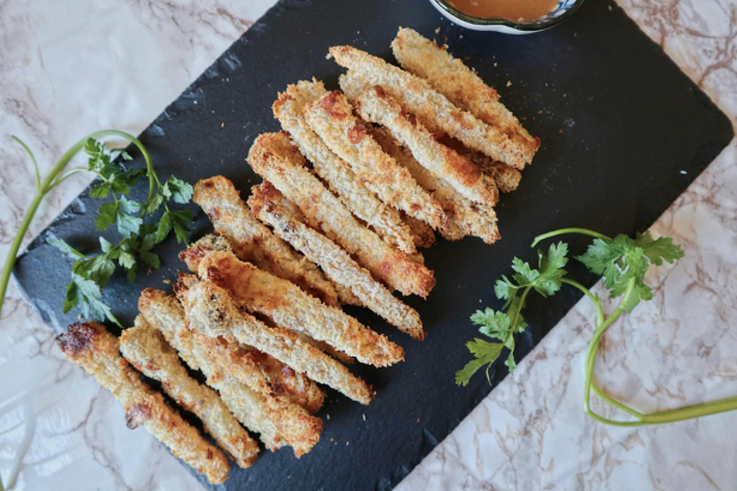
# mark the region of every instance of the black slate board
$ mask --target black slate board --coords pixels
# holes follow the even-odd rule
[[[269,109],[277,91],[300,79],[316,76],[335,88],[340,68],[324,58],[329,45],[349,43],[391,60],[389,45],[399,25],[412,27],[433,38],[439,26],[455,55],[465,59],[502,94],[503,100],[544,143],[516,193],[504,196],[498,211],[503,240],[490,248],[477,239],[438,244],[426,253],[426,263],[436,271],[438,284],[427,301],[412,297],[408,302],[420,311],[429,336],[422,344],[399,334],[365,311],[356,311],[361,319],[405,346],[407,362],[384,370],[354,368],[376,386],[379,395],[369,408],[361,406],[333,393],[321,416],[331,415],[319,446],[297,462],[288,449],[262,456],[250,470],[234,469],[225,489],[389,489],[396,484],[473,409],[491,389],[483,376],[477,376],[468,388],[456,388],[452,374],[469,359],[463,343],[476,334],[467,317],[482,305],[500,306],[493,296],[492,282],[507,271],[513,255],[535,259],[529,244],[536,234],[563,226],[590,227],[611,235],[646,230],[730,141],[734,132],[728,119],[611,0],[590,0],[565,24],[545,33],[524,37],[465,31],[444,20],[425,0],[344,2],[340,0],[283,1],[273,8],[186,90],[141,136],[163,177],[172,173],[191,182],[216,174],[225,174],[242,190],[259,181],[244,162],[250,144],[260,132],[279,130]],[[17,264],[15,275],[25,296],[56,331],[76,320],[76,311],[62,316],[61,306],[70,263],[43,241],[52,233],[91,253],[97,245],[93,221],[97,204],[84,191],[29,248]],[[126,324],[134,318],[137,293],[146,286],[162,287],[182,266],[175,257],[180,248],[172,239],[161,247],[164,267],[131,285],[123,278],[114,278],[104,297]],[[578,292],[567,290],[550,301],[532,300],[527,311],[531,329],[519,340],[518,355],[523,357],[578,300]],[[196,237],[211,230],[207,218],[198,212]],[[507,373],[503,366],[491,374],[496,385]],[[584,274],[585,284],[592,285],[597,278]]]

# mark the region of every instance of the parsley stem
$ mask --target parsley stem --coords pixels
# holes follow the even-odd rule
[[[30,157],[33,164],[34,169],[37,188],[40,189],[41,187],[41,180],[38,166],[37,162],[33,153],[27,145],[21,140],[15,136],[11,134],[11,138],[19,144],[26,152]],[[2,485],[0,481],[0,491],[2,491]]]
[[[581,228],[564,228],[556,230],[537,236],[532,243],[531,247],[535,247],[538,243],[542,241],[556,236],[565,234],[574,233],[582,234],[592,236],[600,239],[609,241],[613,239],[603,234],[594,231],[589,229]]]
[[[621,303],[613,313],[608,318],[604,319],[599,300],[586,288],[572,280],[562,279],[561,281],[577,288],[585,293],[597,305],[597,328],[589,344],[586,355],[586,369],[584,403],[584,409],[587,414],[598,421],[606,424],[623,427],[630,427],[654,424],[663,424],[681,421],[731,411],[737,409],[737,397],[732,397],[686,407],[646,414],[640,412],[613,398],[602,391],[593,381],[593,374],[595,367],[595,362],[602,338],[606,330],[625,312],[625,301],[637,285],[633,277],[629,281]],[[592,391],[604,401],[635,418],[635,421],[620,421],[606,418],[594,412],[590,406],[590,395]]]

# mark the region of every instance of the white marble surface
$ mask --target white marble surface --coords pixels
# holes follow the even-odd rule
[[[22,1],[0,1],[0,258],[4,258],[34,188],[32,171],[20,149],[9,141],[11,132],[23,138],[35,151],[43,173],[73,141],[90,131],[111,126],[136,133],[142,129],[236,38],[272,4],[272,0],[248,3],[226,0],[143,2],[132,0]],[[583,416],[581,405],[583,381],[582,354],[591,333],[592,309],[585,301],[575,308],[480,406],[399,485],[399,490],[450,489],[524,490],[551,489],[725,490],[737,488],[737,447],[732,443],[737,414],[725,414],[679,424],[637,429],[618,429],[598,424]],[[660,409],[737,394],[737,336],[728,328],[737,318],[737,165],[737,142],[728,148],[654,226],[655,233],[672,235],[683,245],[687,256],[675,266],[662,267],[649,278],[656,291],[655,299],[610,329],[597,370],[607,389],[643,409]],[[125,427],[121,408],[109,394],[60,355],[51,333],[10,288],[0,327],[0,474],[7,485],[16,456],[27,446],[16,489],[92,490],[125,489],[196,490],[200,485],[143,429],[131,431]],[[737,115],[737,9],[734,0],[621,0],[621,4],[734,119]],[[38,233],[88,183],[81,177],[60,188],[42,208],[26,239]]]

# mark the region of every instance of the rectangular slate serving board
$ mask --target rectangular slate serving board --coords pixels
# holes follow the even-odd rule
[[[339,0],[281,1],[243,35],[140,135],[163,178],[172,173],[190,182],[219,173],[229,177],[247,196],[249,187],[259,181],[243,160],[258,133],[280,129],[269,109],[278,91],[294,81],[314,76],[336,89],[340,67],[324,58],[330,45],[350,44],[391,60],[389,45],[399,26],[411,27],[430,37],[446,38],[452,52],[476,68],[481,77],[500,91],[504,101],[543,144],[517,192],[503,196],[498,210],[502,241],[491,247],[472,237],[455,243],[440,242],[426,253],[426,263],[436,271],[437,285],[427,301],[414,297],[406,301],[420,311],[429,336],[420,343],[396,332],[366,310],[350,309],[361,319],[405,347],[407,361],[389,369],[351,368],[375,385],[378,395],[368,408],[331,393],[321,416],[327,418],[322,439],[312,452],[297,461],[288,449],[262,455],[250,470],[234,469],[223,489],[297,489],[352,490],[391,489],[492,390],[484,376],[476,376],[468,388],[455,387],[453,374],[470,358],[463,343],[477,333],[467,317],[481,306],[500,307],[493,294],[493,280],[508,272],[512,256],[535,260],[529,245],[536,234],[564,226],[589,227],[611,235],[646,230],[733,138],[730,121],[611,0],[589,0],[567,23],[541,34],[519,37],[463,30],[443,19],[426,0],[344,2]],[[57,332],[76,320],[77,312],[62,315],[61,306],[71,262],[44,241],[53,234],[90,253],[97,248],[94,218],[99,201],[90,199],[87,189],[29,247],[16,265],[15,276],[24,296]],[[140,277],[133,286],[120,276],[113,279],[103,298],[126,325],[135,317],[137,295],[145,287],[167,288],[161,281],[174,278],[183,265],[175,258],[181,247],[171,239],[161,246],[162,269]],[[547,302],[533,297],[526,312],[531,327],[518,341],[518,358],[527,354],[579,299],[578,292],[567,289]],[[193,205],[198,220],[194,239],[212,229],[206,217]],[[572,273],[591,286],[597,279],[573,264]],[[494,386],[507,374],[501,365],[491,372]],[[578,253],[585,242],[572,238],[573,250]],[[138,156],[132,165],[144,165]]]

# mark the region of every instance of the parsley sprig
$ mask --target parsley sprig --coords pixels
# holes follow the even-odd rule
[[[505,364],[511,371],[517,366],[514,357],[515,342],[514,334],[524,332],[527,326],[521,312],[528,294],[533,289],[545,297],[553,295],[560,289],[561,279],[566,273],[563,268],[568,262],[567,254],[568,250],[567,245],[561,242],[557,245],[551,245],[546,255],[538,250],[538,269],[534,269],[527,263],[515,257],[511,268],[516,271],[511,280],[504,276],[495,283],[495,293],[498,299],[507,301],[499,312],[487,307],[484,311],[479,310],[471,316],[471,321],[480,327],[479,332],[499,342],[491,342],[478,338],[467,343],[467,348],[476,357],[456,374],[456,384],[466,386],[475,372],[486,365],[487,380],[491,366],[501,354],[504,347],[509,349]]]
[[[642,301],[650,300],[653,296],[651,288],[643,282],[650,265],[660,266],[665,262],[672,263],[684,256],[681,248],[666,237],[654,239],[648,231],[633,238],[621,234],[613,238],[587,229],[571,228],[558,230],[538,236],[533,243],[533,248],[541,241],[566,233],[579,233],[595,237],[585,253],[575,258],[593,272],[603,276],[604,284],[612,298],[622,298],[619,304],[609,316],[604,315],[601,299],[581,284],[566,277],[568,246],[563,242],[551,245],[546,253],[538,251],[538,268],[534,269],[527,263],[514,257],[512,268],[515,273],[511,280],[504,276],[494,284],[497,298],[507,301],[500,312],[489,308],[472,314],[471,321],[480,327],[479,331],[493,340],[492,342],[477,338],[466,344],[474,358],[464,368],[456,373],[456,383],[465,386],[476,372],[485,366],[488,380],[489,370],[505,349],[509,349],[505,364],[511,372],[516,365],[514,358],[514,334],[523,332],[526,326],[521,314],[528,293],[534,290],[545,297],[555,295],[565,283],[579,290],[595,304],[597,315],[597,327],[587,349],[584,406],[585,412],[598,421],[617,426],[637,426],[675,422],[737,409],[737,397],[651,414],[642,413],[616,400],[601,390],[593,381],[596,357],[604,333],[623,313],[630,312]],[[595,413],[590,406],[591,392],[635,419],[627,421],[613,420]]]
[[[173,176],[162,183],[153,167],[150,155],[140,141],[130,134],[113,130],[105,130],[91,134],[78,142],[63,155],[46,178],[42,182],[34,154],[22,141],[13,137],[29,155],[34,166],[38,190],[14,240],[0,279],[0,311],[10,275],[22,240],[43,198],[64,180],[77,172],[91,172],[99,178],[90,192],[90,197],[108,200],[99,207],[95,222],[97,230],[104,231],[115,225],[122,239],[114,245],[103,237],[99,238],[101,254],[87,256],[60,239],[51,237],[46,241],[75,259],[63,304],[64,314],[76,307],[80,308],[84,316],[119,323],[109,308],[101,299],[102,292],[118,266],[125,271],[129,280],[133,281],[141,264],[153,269],[160,267],[160,257],[152,250],[173,231],[178,242],[186,242],[192,213],[189,209],[171,210],[171,203],[186,204],[192,198],[192,186]],[[121,137],[135,145],[146,161],[146,169],[130,169],[124,163],[133,159],[125,150],[111,150],[99,139],[108,136]],[[131,190],[143,176],[149,179],[149,191],[145,201],[140,202],[128,197]],[[69,162],[82,150],[88,155],[87,165],[65,170]],[[145,223],[146,219],[163,209],[157,224]]]

